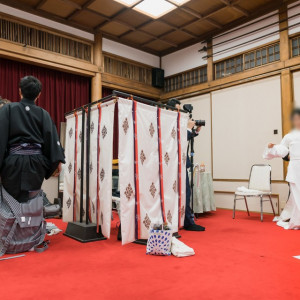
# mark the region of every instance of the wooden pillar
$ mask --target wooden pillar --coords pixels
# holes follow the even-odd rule
[[[102,34],[100,33],[96,33],[95,35],[95,39],[93,49],[93,61],[94,65],[96,65],[98,69],[98,71],[92,79],[91,90],[91,98],[92,102],[96,101],[102,98],[102,78],[101,73],[103,70],[102,66],[103,66],[102,44]]]
[[[208,55],[207,62],[207,81],[210,82],[214,80],[214,70],[213,59],[213,55],[212,40],[209,40],[207,43],[207,49],[208,47],[207,54]]]
[[[293,108],[293,77],[291,71],[288,69],[286,69],[281,72],[281,92],[282,100],[281,98],[282,108],[282,125],[283,135],[289,133],[291,129],[290,114]]]
[[[290,132],[292,128],[291,127],[290,115],[292,110],[294,106],[293,101],[293,77],[291,71],[288,69],[286,69],[281,72],[281,96],[282,118],[282,132],[283,136]],[[284,176],[286,176],[287,172],[287,167],[288,165],[285,161],[284,166]]]
[[[292,110],[294,106],[293,101],[293,77],[290,69],[285,69],[281,71],[281,95],[282,117],[282,132],[283,136],[291,131],[291,126],[290,115]],[[284,20],[279,23],[279,28],[285,30],[280,31],[280,59],[284,62],[290,58],[290,44],[287,26],[288,26],[287,15],[287,4],[285,3],[279,8],[279,21]],[[287,167],[288,165],[285,161],[284,166],[284,177],[287,173]]]
[[[279,10],[279,21],[281,21],[279,24],[280,32],[280,57],[281,61],[285,61],[289,59],[290,57],[290,45],[288,31],[288,22],[287,18],[288,18],[287,8],[287,4],[286,3],[282,5]]]

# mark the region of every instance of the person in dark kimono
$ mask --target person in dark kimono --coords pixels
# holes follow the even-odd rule
[[[192,212],[191,205],[191,188],[188,174],[188,170],[191,168],[191,164],[190,160],[189,155],[187,155],[186,170],[186,208],[185,212],[184,229],[190,231],[205,231],[205,227],[195,224],[193,210]],[[192,138],[197,137],[201,127],[197,127],[196,130],[192,130],[195,128],[195,121],[190,119],[188,122],[187,140],[190,141]],[[167,105],[174,107],[178,109],[181,109],[181,102],[177,99],[175,98],[168,100]]]
[[[65,162],[63,149],[60,144],[58,134],[55,126],[48,112],[41,108],[35,105],[41,93],[42,86],[39,80],[32,76],[27,76],[21,79],[19,86],[21,101],[17,103],[11,103],[4,106],[0,111],[0,171],[2,184],[6,191],[19,202],[25,202],[36,195],[40,190],[44,179],[48,179],[57,169],[60,170],[60,164]]]

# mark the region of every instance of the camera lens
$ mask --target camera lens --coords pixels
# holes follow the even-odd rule
[[[205,126],[206,125],[206,121],[204,120],[197,120],[196,119],[195,124],[197,127]]]

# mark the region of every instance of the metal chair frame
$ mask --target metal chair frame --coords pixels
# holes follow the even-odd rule
[[[252,172],[253,167],[258,166],[269,166],[270,168],[270,192],[256,195],[250,195],[240,196],[235,194],[233,212],[233,219],[235,219],[236,203],[237,200],[244,200],[245,202],[246,207],[248,215],[249,217],[250,215],[250,214],[247,201],[247,197],[256,197],[260,198],[260,206],[261,210],[260,217],[262,223],[263,221],[263,202],[267,201],[271,201],[270,202],[274,216],[276,215],[272,201],[271,194],[271,167],[270,165],[262,164],[254,164],[256,165],[252,165],[249,177],[248,188],[250,183]],[[264,197],[266,197],[269,199],[264,199]]]

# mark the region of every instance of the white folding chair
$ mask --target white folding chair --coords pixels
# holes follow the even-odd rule
[[[270,201],[274,216],[275,216],[275,212],[272,201],[271,194],[271,165],[257,164],[251,167],[249,182],[248,187],[251,190],[255,190],[258,192],[251,192],[253,193],[247,192],[236,191],[235,194],[233,212],[233,219],[235,218],[236,202],[238,200],[244,200],[247,210],[248,216],[250,216],[247,201],[247,197],[260,197],[261,217],[261,221],[263,221],[263,201]],[[265,196],[269,199],[264,199]]]

